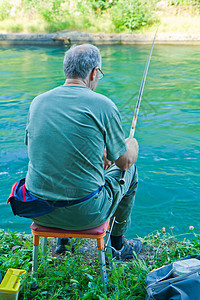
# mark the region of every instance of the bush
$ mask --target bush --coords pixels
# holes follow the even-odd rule
[[[54,0],[50,1],[44,0],[25,0],[24,5],[34,7],[37,11],[40,14],[47,24],[46,29],[53,31],[68,29],[74,25],[77,29],[78,23],[82,22],[82,19],[90,17],[99,18],[104,14],[105,17],[110,17],[117,32],[127,30],[132,31],[153,22],[155,5],[155,0],[87,0],[83,1],[75,0],[77,1]],[[89,28],[93,25],[86,21],[82,28]]]
[[[11,11],[12,6],[11,5],[9,2],[9,0],[0,0],[0,21],[2,21],[6,19],[9,15]]]
[[[119,32],[136,32],[141,29],[142,33],[145,26],[147,30],[158,22],[159,14],[156,14],[156,3],[162,0],[49,0],[18,0],[14,1],[4,0],[0,0],[0,30],[9,31],[48,32],[52,32],[69,29],[80,30],[85,30],[91,32],[104,32],[108,33]],[[198,8],[200,11],[200,0],[166,0],[169,6],[177,6],[174,11],[185,11],[189,8],[188,16],[193,16],[193,10],[197,15]],[[169,27],[171,31],[170,24]]]
[[[148,24],[149,25],[153,22],[154,16],[155,7],[155,3],[154,1],[142,0],[118,0],[118,1],[115,6],[111,7],[112,20],[118,32],[128,29],[130,31],[132,31]]]
[[[99,12],[101,13],[106,10],[110,8],[115,5],[117,1],[111,0],[90,0],[90,1],[92,4],[92,8],[96,13]]]

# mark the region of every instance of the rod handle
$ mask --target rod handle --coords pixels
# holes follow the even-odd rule
[[[123,185],[124,183],[125,185],[125,177],[126,171],[122,171],[121,173],[121,177],[119,181],[119,183]]]

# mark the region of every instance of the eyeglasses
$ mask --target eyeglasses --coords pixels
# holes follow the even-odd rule
[[[99,74],[99,80],[101,80],[104,76],[104,74],[100,68],[98,68]]]
[[[99,68],[97,69],[99,76],[99,80],[100,80],[104,77],[104,73],[102,71],[99,67],[95,67],[91,70],[93,71],[95,68]]]

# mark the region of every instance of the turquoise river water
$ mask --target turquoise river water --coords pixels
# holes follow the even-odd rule
[[[155,230],[159,230],[164,226],[168,232],[170,227],[174,227],[174,233],[179,234],[187,232],[190,225],[194,226],[198,233],[200,228],[200,198],[199,194],[200,146],[200,87],[200,75],[199,71],[200,57],[200,46],[193,46],[157,45],[155,44],[141,105],[135,136],[139,142],[140,150],[137,165],[139,173],[139,185],[134,209],[132,213],[132,224],[127,234],[128,237],[138,235],[143,236]],[[62,64],[65,48],[21,47],[0,48],[0,213],[0,228],[9,230],[29,233],[31,220],[13,216],[10,206],[6,204],[12,184],[25,176],[28,162],[26,147],[23,142],[28,109],[33,98],[39,94],[64,83],[64,74],[62,70]],[[128,135],[144,69],[151,45],[123,46],[100,46],[103,59],[102,69],[105,74],[104,79],[99,82],[97,91],[111,98],[116,104],[121,114],[124,131]]]

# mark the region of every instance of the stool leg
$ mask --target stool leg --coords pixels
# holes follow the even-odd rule
[[[43,256],[46,256],[47,248],[47,237],[43,237],[42,240],[42,252]]]
[[[108,239],[107,244],[107,246],[105,250],[107,254],[108,254],[111,259],[108,259],[108,263],[110,268],[113,269],[113,265],[112,260],[113,256],[111,244],[111,239]]]
[[[32,291],[33,290],[37,289],[37,276],[38,260],[38,249],[39,241],[39,237],[34,235],[33,238],[33,253],[32,270],[32,278],[35,279],[31,286]]]
[[[98,248],[98,250],[100,262],[101,279],[102,280],[103,288],[103,289],[106,294],[107,292],[107,283],[108,285],[107,278],[106,264],[105,257],[105,252],[104,248],[103,250],[99,250]]]
[[[106,253],[108,253],[111,258],[112,259],[113,257],[112,249],[111,244],[111,238],[110,238],[113,227],[115,221],[115,217],[114,217],[111,224],[109,225],[111,225],[109,229],[106,231],[105,244],[105,249]],[[111,269],[113,269],[113,267],[112,260],[109,259],[108,262]]]

